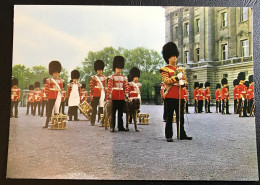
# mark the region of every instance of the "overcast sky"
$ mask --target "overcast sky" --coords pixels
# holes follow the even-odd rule
[[[31,5],[16,5],[14,8],[14,36],[13,65],[20,64],[30,67],[37,65],[42,65],[48,67],[48,63],[52,60],[59,60],[62,64],[69,72],[78,66],[81,66],[81,63],[87,55],[89,51],[98,51],[103,49],[104,47],[111,46],[117,49],[120,46],[124,48],[130,49],[142,46],[149,49],[154,49],[160,53],[165,40],[165,18],[164,9],[158,6],[154,7],[112,6],[51,6],[43,5],[39,6]]]

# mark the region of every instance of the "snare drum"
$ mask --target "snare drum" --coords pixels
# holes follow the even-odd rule
[[[91,118],[92,112],[92,108],[90,104],[91,103],[89,103],[85,100],[78,106],[80,110],[87,119],[90,120]]]
[[[53,115],[51,119],[50,129],[64,129],[66,128],[66,124],[67,116],[66,114],[59,113],[61,114]]]
[[[147,113],[140,113],[136,116],[139,118],[139,124],[144,124],[145,125],[149,124],[150,120],[149,118],[149,114]]]

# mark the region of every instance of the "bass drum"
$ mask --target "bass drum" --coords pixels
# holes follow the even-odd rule
[[[85,117],[89,120],[91,119],[92,111],[92,105],[91,107],[90,103],[88,103],[85,99],[78,107]]]

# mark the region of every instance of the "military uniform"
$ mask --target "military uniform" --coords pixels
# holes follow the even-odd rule
[[[63,87],[64,80],[58,77],[55,78],[53,77],[50,78],[46,79],[45,90],[46,95],[48,99],[46,107],[46,114],[47,114],[45,126],[42,128],[47,128],[51,117],[52,115],[53,107],[54,109],[54,113],[58,115],[59,111],[60,104],[58,104],[61,100],[61,94],[60,92]],[[49,74],[53,76],[54,73],[56,72],[60,73],[61,69],[61,65],[60,62],[56,61],[53,61],[49,63]],[[55,106],[55,102],[57,101],[57,103]],[[57,86],[56,84],[57,82]]]
[[[221,86],[218,82],[216,85],[215,97],[216,101],[216,113],[219,113],[217,112],[221,113],[222,112],[221,109],[222,109],[221,106],[221,102],[222,98],[221,89],[220,91]],[[218,109],[219,107],[219,111]]]
[[[65,83],[63,83],[63,87],[61,91],[61,97],[62,95],[61,100],[60,111],[61,109],[62,114],[65,114],[65,102],[67,95],[66,97],[67,92],[64,90],[65,86]]]
[[[17,87],[18,83],[18,80],[15,78],[13,78],[12,81],[11,96],[11,108],[10,117],[12,118],[14,114],[15,118],[18,118],[18,105],[20,97],[20,88]],[[13,115],[13,106],[15,108],[15,112]]]
[[[117,110],[118,112],[118,117],[117,115],[118,121],[118,130],[121,131],[128,131],[124,128],[123,123],[123,113],[124,101],[127,95],[127,77],[126,77],[121,74],[116,73],[108,77],[108,85],[107,100],[112,100],[112,119],[110,129],[111,132],[114,132],[115,126],[115,117]],[[123,69],[124,67],[124,58],[121,56],[116,56],[114,57],[113,66],[113,71],[117,70],[116,69],[116,68]]]
[[[105,90],[107,78],[104,75],[96,73],[98,74],[93,76],[92,75],[89,86],[90,90],[90,96],[92,109],[91,124],[92,125],[94,125],[96,120],[97,108],[97,106],[99,106],[98,113],[98,122],[100,119],[100,114],[103,114],[103,110],[106,92],[106,88]],[[97,73],[97,70],[102,70],[103,72],[104,66],[104,62],[101,60],[96,60],[94,64],[94,69]]]
[[[184,90],[184,96],[186,108],[185,113],[189,114],[188,109],[188,94],[187,85],[185,85],[186,88]]]
[[[195,111],[193,112],[198,113],[199,107],[199,92],[200,94],[199,88],[199,84],[200,83],[196,82],[194,84],[194,92],[193,93],[195,105]],[[197,106],[197,110],[196,108]]]
[[[236,78],[233,82],[233,86],[234,86],[233,92],[234,106],[234,113],[238,114],[238,110],[237,112],[238,108],[238,100],[239,102],[238,91],[237,86],[239,83],[237,79]]]
[[[45,89],[46,79],[48,78],[44,78],[43,81],[44,87],[41,88],[42,99],[41,97],[42,101],[42,104],[41,102],[42,106],[41,113],[41,117],[43,117],[44,112],[44,108],[47,104],[48,99],[46,94]],[[46,115],[47,117],[47,113],[46,111]]]
[[[249,93],[248,102],[249,112],[250,112],[254,103],[254,88],[253,75],[250,75],[249,77],[249,81],[250,85],[248,89],[248,95]]]
[[[203,86],[203,83],[200,83],[199,86],[199,97],[198,101],[199,99],[198,103],[199,107],[198,109],[198,113],[204,112],[203,111],[203,88],[202,90]]]
[[[169,64],[169,60],[173,63],[172,61],[176,60],[175,66],[177,63],[177,59],[179,55],[179,53],[176,45],[172,42],[167,42],[163,47],[163,52],[162,50],[163,57],[165,61],[168,65],[159,69],[160,74],[161,72],[162,80],[166,87],[167,92],[165,98],[166,103],[167,107],[167,118],[165,130],[165,136],[167,140],[167,142],[173,142],[172,135],[173,137],[173,127],[172,129],[173,116],[174,110],[176,113],[177,133],[177,137],[182,140],[184,139],[191,140],[192,138],[187,136],[185,131],[184,128],[184,90],[180,86],[185,84],[186,78],[180,71],[178,74],[178,68],[180,67],[174,66]],[[180,102],[180,116],[179,113],[179,100]],[[180,119],[180,123],[179,125],[179,121]],[[180,128],[180,133],[179,131]]]
[[[245,86],[247,87],[246,94],[246,110],[248,114],[249,112],[248,104],[249,96],[249,90],[248,92],[249,86],[249,81],[245,81]]]
[[[36,112],[37,105],[38,107],[38,114],[40,117],[41,113],[40,109],[42,98],[42,93],[40,89],[40,84],[39,82],[35,82],[34,87],[35,87],[34,94],[34,111],[33,115],[35,116]]]
[[[204,90],[205,102],[205,112],[208,113],[212,113],[210,110],[211,93],[209,88],[208,90],[207,87],[210,87],[210,82],[206,82],[205,84],[205,88],[207,89]]]
[[[247,112],[247,105],[246,107],[247,103],[246,94],[247,89],[245,85],[244,86],[245,74],[244,72],[240,72],[238,75],[237,80],[238,78],[239,84],[237,87],[238,89],[239,105],[239,114],[242,115],[242,109],[241,104],[242,106],[242,100],[244,104],[243,109],[243,117],[248,117]]]
[[[69,108],[68,113],[69,117],[69,121],[72,121],[72,116],[74,116],[74,121],[79,121],[78,116],[78,106],[80,103],[81,85],[79,82],[74,82],[72,81],[68,86],[68,104]],[[71,73],[71,79],[79,79],[80,75],[79,71],[77,70],[73,70]]]
[[[162,81],[161,86],[160,92],[161,96],[161,97],[163,101],[164,106],[163,117],[164,122],[166,122],[167,118],[166,103],[164,95],[163,97],[163,92],[165,89],[165,85]]]
[[[226,109],[226,114],[230,114],[229,111],[229,97],[228,88],[224,86],[228,83],[226,78],[223,78],[221,81],[222,86],[223,86],[221,90],[222,100],[222,114],[224,114],[224,109]]]
[[[30,106],[31,108],[31,113],[33,116],[34,112],[34,94],[33,89],[34,91],[34,87],[35,86],[31,85],[29,87],[29,92],[27,94],[27,110],[26,115],[28,115],[29,111]]]

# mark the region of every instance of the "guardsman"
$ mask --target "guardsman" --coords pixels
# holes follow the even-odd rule
[[[108,77],[108,89],[107,98],[105,98],[109,101],[112,101],[112,119],[110,127],[110,132],[114,132],[116,120],[115,119],[116,113],[118,110],[118,117],[117,115],[118,121],[118,131],[129,131],[123,127],[123,115],[124,99],[128,99],[126,89],[127,91],[127,77],[122,75],[121,73],[125,62],[124,57],[120,56],[115,56],[113,62],[113,71],[116,73]]]
[[[184,92],[185,108],[185,113],[188,114],[189,114],[188,109],[188,92],[187,87],[188,89],[187,84],[186,82],[183,88]]]
[[[222,87],[221,91],[222,99],[222,113],[223,115],[225,110],[226,111],[225,114],[230,114],[229,111],[229,95],[227,86],[228,82],[226,78],[223,78],[221,81]]]
[[[10,118],[14,117],[12,116],[14,115],[16,119],[17,117],[18,119],[18,105],[20,97],[20,88],[18,88],[18,79],[14,78],[12,80],[11,96],[11,109]],[[13,115],[13,106],[15,110],[15,112]]]
[[[221,109],[221,102],[222,98],[221,89],[220,90],[221,86],[220,83],[217,83],[216,86],[215,96],[216,102],[216,113],[219,113],[217,112],[221,113],[222,112]],[[219,111],[218,109],[219,107]]]
[[[250,86],[249,85],[248,91],[249,95],[248,100],[249,101],[248,104],[249,108],[249,112],[251,112],[251,111],[253,107],[252,107],[254,103],[254,84],[253,75],[250,75],[248,78]]]
[[[195,82],[194,85],[194,93],[193,91],[195,105],[194,110],[195,108],[194,112],[197,113],[198,113],[199,107],[199,92],[200,94],[199,89],[199,82]]]
[[[203,88],[202,90],[203,86],[203,83],[200,83],[199,86],[199,106],[198,113],[204,112],[203,111]]]
[[[243,117],[248,117],[247,113],[246,109],[247,111],[247,105],[246,107],[247,103],[246,94],[247,89],[245,85],[244,86],[245,80],[245,74],[244,72],[240,72],[238,75],[237,80],[238,78],[239,83],[238,88],[239,104],[239,115],[241,118],[242,114],[242,109],[243,111]],[[243,109],[242,108],[242,103],[244,104]]]
[[[208,113],[212,113],[210,110],[210,103],[211,97],[211,93],[209,87],[210,89],[210,82],[205,82],[205,88],[207,89],[204,90],[205,102],[205,112]]]
[[[47,104],[48,99],[46,94],[45,89],[46,79],[48,78],[44,78],[43,81],[43,85],[44,85],[41,89],[42,99],[41,97],[42,101],[42,106],[41,113],[41,117],[43,117],[44,112],[44,108]],[[47,116],[47,111],[46,114]]]
[[[65,83],[63,83],[63,87],[61,89],[61,94],[62,98],[61,96],[61,102],[60,109],[63,115],[64,113],[65,115],[65,103],[66,99],[67,95],[66,97],[67,92],[65,90]]]
[[[81,85],[78,81],[80,74],[78,70],[73,70],[71,73],[71,77],[72,81],[68,86],[68,93],[67,91],[68,97],[68,104],[69,110],[68,109],[69,120],[67,121],[72,121],[72,116],[74,116],[74,121],[79,121],[78,116],[78,107],[80,104]]]
[[[167,118],[166,105],[165,96],[164,98],[164,93],[163,93],[165,89],[165,85],[162,81],[161,84],[161,88],[160,92],[161,96],[164,106],[163,117],[163,121],[166,122]]]
[[[49,74],[53,76],[51,77],[46,79],[45,88],[45,92],[48,99],[46,107],[46,111],[47,115],[45,124],[43,127],[43,128],[47,128],[51,118],[53,109],[54,107],[54,114],[59,114],[59,109],[61,101],[61,90],[63,87],[64,80],[58,77],[60,72],[61,72],[61,65],[59,61],[51,61],[49,64]]]
[[[38,114],[40,117],[41,113],[41,112],[40,108],[42,99],[42,93],[40,89],[40,82],[35,82],[34,87],[35,87],[34,94],[34,111],[33,115],[34,117],[36,113],[36,109],[38,105]]]
[[[168,65],[159,69],[162,77],[162,81],[164,82],[166,89],[165,95],[166,93],[165,99],[167,106],[167,118],[165,130],[165,136],[167,142],[173,142],[172,135],[173,137],[173,127],[172,129],[173,116],[174,110],[176,113],[177,133],[177,137],[181,140],[192,140],[192,137],[188,137],[184,129],[184,91],[181,86],[185,85],[186,77],[183,70],[177,66],[177,59],[179,55],[179,52],[175,43],[171,42],[167,42],[163,47],[162,53],[165,61]]]
[[[97,110],[97,106],[99,106],[98,113],[98,122],[100,119],[100,114],[103,114],[103,109],[106,96],[106,83],[107,79],[103,74],[104,66],[104,62],[101,60],[96,60],[94,64],[94,69],[96,73],[96,75],[92,76],[90,82],[89,86],[90,90],[90,97],[92,109],[91,124],[91,125],[95,125]]]
[[[139,82],[138,81],[139,77],[140,79],[140,70],[138,68],[134,67],[130,69],[130,74],[132,81],[128,82],[127,91],[129,93],[129,97],[130,99],[135,98],[140,98],[140,103],[141,101],[141,88],[142,84]]]
[[[87,101],[87,91],[85,90],[86,86],[85,82],[84,84],[83,82],[81,89],[80,99],[80,103],[84,102],[82,101]]]
[[[27,116],[29,112],[29,108],[31,105],[31,113],[33,116],[34,112],[34,91],[33,93],[34,89],[34,86],[33,85],[29,85],[29,92],[27,94],[27,110],[26,114]]]
[[[245,81],[245,83],[244,83],[247,88],[246,93],[246,100],[247,106],[246,104],[247,109],[247,113],[249,113],[248,105],[249,91],[248,92],[249,86],[249,81]]]
[[[238,114],[238,105],[239,101],[238,92],[238,87],[237,87],[239,83],[237,79],[236,78],[233,82],[233,86],[234,86],[233,92],[234,106],[234,114]]]

